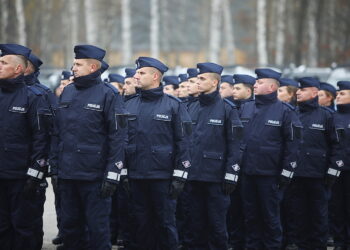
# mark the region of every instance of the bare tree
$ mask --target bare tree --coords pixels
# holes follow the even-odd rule
[[[308,48],[308,65],[312,67],[316,67],[317,65],[318,55],[318,51],[317,44],[318,36],[316,28],[316,22],[317,4],[317,0],[309,0],[308,13],[308,35],[309,39]]]
[[[157,58],[159,57],[159,15],[158,4],[158,0],[151,0],[150,6],[151,12],[150,32],[150,48],[151,56]]]
[[[8,1],[6,0],[2,0],[0,1],[1,7],[1,30],[0,35],[1,33],[1,40],[2,42],[6,42],[7,40],[7,35],[8,17]]]
[[[263,66],[268,64],[268,57],[267,53],[266,36],[266,0],[257,0],[257,42],[258,62],[259,66]]]
[[[226,49],[228,57],[228,63],[230,64],[234,64],[235,62],[235,48],[234,35],[234,31],[232,23],[231,11],[230,7],[229,0],[223,0],[223,9],[224,23],[225,33]]]
[[[284,54],[285,30],[285,16],[286,4],[286,0],[278,0],[277,11],[277,25],[276,44],[276,53],[275,64],[281,66],[284,62]]]
[[[88,43],[91,44],[97,44],[98,42],[98,14],[97,12],[98,2],[94,0],[86,0],[84,1],[85,5],[85,14],[86,34],[86,38]]]
[[[130,7],[130,0],[122,0],[121,4],[122,8],[122,40],[123,52],[122,63],[125,65],[131,62],[132,53],[131,28]]]
[[[16,4],[15,10],[16,8],[16,13],[18,21],[17,29],[18,35],[18,43],[24,45],[26,45],[27,40],[27,36],[25,26],[26,24],[25,19],[25,15],[23,5],[23,1],[21,0],[16,0],[15,4]]]
[[[209,40],[210,38],[209,45],[209,60],[216,63],[219,61],[219,57],[221,40],[221,14],[222,0],[212,0],[211,3],[211,14],[210,31],[210,35]]]

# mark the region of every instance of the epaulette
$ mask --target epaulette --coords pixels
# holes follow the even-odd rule
[[[37,86],[33,85],[30,86],[27,86],[29,90],[31,90],[34,94],[39,96],[42,95],[43,95],[42,89],[41,91]]]
[[[234,103],[229,100],[225,98],[223,99],[224,101],[225,102],[231,106],[231,107],[236,108],[238,107],[234,104]]]
[[[292,110],[295,110],[295,107],[292,105],[286,102],[282,102],[283,104]]]
[[[330,108],[325,106],[322,106],[320,107],[326,110],[332,114],[336,113],[335,112],[334,110]]]
[[[104,83],[105,85],[111,89],[112,89],[112,90],[114,93],[119,95],[120,94],[117,88],[112,85],[113,84],[108,83]]]
[[[177,97],[176,97],[172,95],[166,94],[168,96],[172,98],[173,99],[174,99],[179,102],[182,102],[182,100]]]

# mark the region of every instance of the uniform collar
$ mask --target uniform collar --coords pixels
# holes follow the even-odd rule
[[[164,95],[163,91],[163,87],[161,86],[159,87],[147,90],[142,90],[140,91],[141,97],[142,99],[151,101],[154,100],[155,100],[163,96]]]
[[[78,88],[88,88],[95,85],[102,83],[102,81],[100,76],[101,74],[99,70],[88,75],[75,78],[73,84]]]
[[[31,73],[31,74],[24,76],[24,80],[27,86],[28,85],[33,85],[37,82],[37,78],[35,73]]]
[[[24,84],[24,75],[21,75],[15,78],[9,79],[1,79],[0,82],[0,88],[4,90],[11,91],[13,91],[18,88],[23,86]]]
[[[124,101],[127,101],[139,95],[140,94],[135,93],[135,94],[128,95],[124,95]]]
[[[272,104],[273,103],[277,101],[277,91],[276,91],[269,94],[263,95],[255,95],[255,102],[257,106],[264,105]]]
[[[197,101],[198,101],[199,97],[198,99],[198,95],[197,97],[190,95],[188,98],[189,103],[191,103]]]
[[[201,93],[199,96],[199,101],[201,105],[209,105],[215,101],[219,96],[219,93],[216,89],[214,92],[207,94]]]
[[[337,111],[340,113],[350,113],[350,104],[338,104],[337,107]]]
[[[184,103],[188,103],[189,101],[189,97],[179,97],[180,100]]]
[[[299,109],[301,112],[305,112],[316,109],[319,107],[318,101],[318,97],[316,97],[312,99],[307,101],[301,102],[298,103]]]

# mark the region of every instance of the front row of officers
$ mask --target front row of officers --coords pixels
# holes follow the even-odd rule
[[[336,249],[350,249],[350,171],[350,81],[338,82],[337,112],[318,104],[319,81],[310,77],[300,78],[299,83],[281,78],[281,74],[270,69],[256,69],[257,78],[245,75],[221,76],[223,68],[215,63],[198,63],[196,69],[189,69],[186,84],[188,97],[179,95],[182,99],[163,93],[169,86],[161,86],[162,76],[169,68],[155,58],[141,57],[136,60],[137,70],[127,69],[124,87],[125,95],[124,99],[112,84],[103,82],[100,75],[107,67],[104,61],[105,51],[92,45],[78,45],[74,47],[75,57],[72,69],[74,75],[71,84],[58,88],[56,92],[59,96],[58,104],[50,91],[37,81],[41,62],[28,48],[14,44],[1,44],[0,73],[0,249],[29,250],[42,249],[42,218],[46,184],[45,177],[50,176],[58,198],[59,228],[63,243],[59,248],[68,250],[91,249],[111,249],[110,215],[117,212],[125,249],[164,250],[179,249],[228,249],[228,243],[235,249],[326,249],[327,238],[331,232],[335,240]],[[116,190],[120,199],[119,210],[112,205],[112,197]],[[220,97],[232,91],[233,99]],[[334,211],[334,218],[328,221],[329,210]],[[179,79],[163,77],[172,84]],[[288,98],[289,102],[282,102],[276,97]]]

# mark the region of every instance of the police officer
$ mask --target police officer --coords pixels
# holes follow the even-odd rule
[[[122,75],[118,74],[110,74],[108,75],[109,83],[112,85],[119,91],[120,95],[123,95],[123,87],[125,78]]]
[[[183,188],[191,165],[189,151],[189,136],[191,132],[191,123],[185,105],[177,98],[163,93],[163,89],[160,84],[163,73],[169,68],[156,59],[148,57],[141,57],[136,60],[137,71],[134,77],[137,81],[137,85],[141,88],[140,95],[129,100],[127,106],[129,114],[129,141],[126,150],[126,156],[128,171],[128,176],[130,180],[131,195],[136,225],[135,232],[135,241],[138,249],[177,249],[178,237],[176,229],[175,218],[176,199]]]
[[[335,111],[335,108],[334,101],[336,97],[336,88],[332,85],[328,83],[324,82],[320,82],[320,88],[318,92],[318,101],[320,106],[326,107],[330,109],[331,111]]]
[[[180,74],[178,75],[179,79],[178,95],[179,99],[186,103],[186,105],[187,105],[189,101],[188,84],[189,86],[188,79],[188,75],[186,74]]]
[[[239,163],[239,136],[242,126],[235,108],[234,104],[220,97],[218,87],[220,81],[220,77],[223,67],[214,63],[207,62],[196,64],[199,70],[198,79],[198,84],[200,93],[199,100],[200,106],[196,115],[196,125],[193,132],[192,153],[192,167],[189,177],[189,197],[191,204],[189,219],[190,221],[189,229],[191,233],[191,240],[187,249],[228,249],[227,240],[226,215],[230,200],[229,196],[234,190],[238,181]]]
[[[1,113],[0,134],[0,157],[1,161],[0,170],[0,248],[17,250],[24,249],[34,250],[39,249],[42,228],[40,228],[40,220],[41,208],[37,205],[42,201],[40,195],[37,191],[47,171],[48,145],[48,134],[50,110],[41,93],[31,86],[27,87],[24,80],[24,73],[27,67],[27,61],[31,51],[26,47],[15,44],[1,44],[0,49],[2,53],[0,59],[0,107]]]
[[[293,175],[296,165],[298,144],[300,138],[297,127],[300,127],[300,123],[296,115],[294,108],[288,104],[280,102],[277,98],[277,91],[281,74],[273,70],[264,68],[260,69],[256,69],[257,80],[254,86],[255,104],[250,106],[251,110],[245,112],[244,135],[243,142],[241,147],[243,152],[242,163],[242,178],[241,182],[243,203],[245,213],[246,235],[246,249],[281,249],[282,231],[280,220],[280,208],[279,204],[282,192],[284,188],[289,182]]]
[[[124,100],[126,101],[136,95],[137,81],[132,77],[136,74],[136,70],[132,68],[126,68],[125,71],[125,78],[123,88],[124,96]]]
[[[61,77],[60,84],[55,88],[54,93],[57,96],[55,97],[59,97],[61,95],[64,88],[66,86],[71,83],[72,83],[71,77],[72,75],[71,71],[67,71],[65,70],[61,72]]]
[[[124,142],[126,134],[126,122],[124,118],[121,96],[117,95],[115,89],[109,85],[103,84],[100,75],[101,62],[105,54],[104,50],[92,45],[78,45],[74,47],[75,57],[73,65],[74,83],[66,86],[59,100],[58,121],[59,140],[57,162],[50,162],[54,174],[58,174],[58,186],[61,197],[62,223],[61,230],[65,249],[83,249],[83,241],[86,232],[88,232],[88,247],[92,249],[111,249],[109,225],[109,216],[111,208],[111,197],[114,192],[119,181],[124,158]]]
[[[334,203],[334,216],[333,220],[334,226],[334,236],[335,250],[345,250],[350,249],[350,201],[349,197],[350,187],[350,136],[350,81],[340,81],[337,83],[339,90],[336,98],[337,108],[337,113],[334,115],[337,126],[336,131],[339,138],[343,157],[343,162],[340,162],[341,166],[341,172],[338,180],[334,185],[332,196]]]
[[[178,95],[178,90],[177,90],[179,86],[179,80],[177,76],[164,76],[163,79],[163,90],[165,94],[171,95],[177,97]]]
[[[243,208],[243,203],[241,195],[241,181],[239,180],[236,190],[230,195],[230,205],[228,215],[228,223],[229,243],[235,250],[244,249],[245,243],[244,217]],[[249,118],[249,114],[245,112],[251,110],[251,106],[254,106],[254,102],[253,87],[255,83],[256,79],[252,76],[241,74],[234,74],[233,79],[234,84],[232,87],[233,102],[235,103],[239,113],[239,117],[243,118],[247,115]],[[249,120],[245,119],[241,119],[242,124],[244,124]]]
[[[296,93],[298,89],[299,85],[298,82],[292,79],[284,78],[280,78],[279,81],[280,82],[280,86],[278,89],[278,98],[279,100],[290,104],[294,106],[296,106]]]
[[[189,68],[187,69],[188,79],[188,90],[189,96],[188,109],[190,115],[192,104],[198,101],[199,91],[197,81],[198,69],[196,68]]]
[[[291,185],[293,205],[292,209],[295,211],[295,220],[297,224],[297,244],[300,249],[326,249],[327,245],[328,227],[328,200],[331,186],[340,173],[338,170],[337,162],[341,160],[337,154],[337,148],[338,146],[332,114],[326,109],[319,106],[318,99],[318,92],[320,84],[316,78],[308,77],[299,78],[300,87],[297,92],[298,114],[303,126],[303,139],[300,148],[300,153],[298,163],[298,168],[295,174],[294,180]]]
[[[222,75],[221,77],[221,81],[219,91],[221,98],[225,98],[232,102],[234,102],[233,97],[233,87],[234,83],[233,76],[231,75]]]

